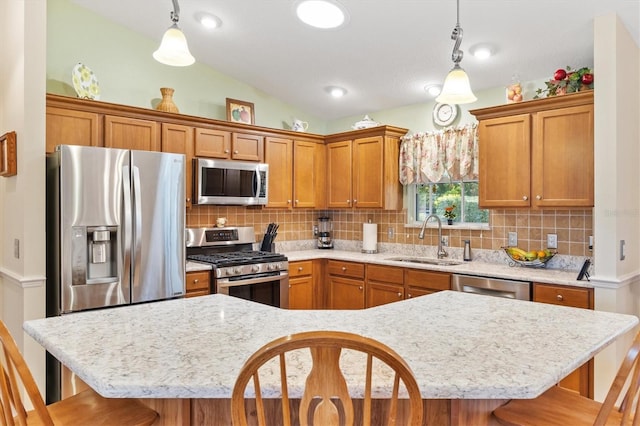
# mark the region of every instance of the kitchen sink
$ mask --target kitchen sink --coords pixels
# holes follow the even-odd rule
[[[397,261],[411,263],[427,264],[441,266],[452,266],[459,265],[463,263],[462,261],[442,259],[431,258],[417,257],[408,257],[402,256],[400,257],[396,257],[386,258],[385,260],[393,261]]]

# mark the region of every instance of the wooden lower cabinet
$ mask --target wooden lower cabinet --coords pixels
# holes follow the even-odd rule
[[[361,263],[340,261],[332,260],[328,260],[327,266],[329,289],[329,303],[328,307],[331,309],[361,309],[365,308],[365,283],[364,279],[365,273],[365,265]]]
[[[580,288],[551,284],[533,283],[533,301],[537,302],[588,309],[594,309],[594,290],[591,288]],[[594,392],[594,361],[591,359],[560,382],[559,385],[565,388],[573,390],[586,397],[593,398]]]
[[[289,309],[314,309],[315,305],[314,301],[315,297],[313,270],[313,260],[289,262]]]
[[[404,281],[404,268],[368,264],[366,267],[366,307],[370,307],[377,306],[402,300],[405,298]]]
[[[190,272],[186,273],[186,290],[185,297],[193,297],[206,295],[210,294],[210,271],[198,271],[196,272]]]
[[[451,290],[451,274],[445,272],[411,269],[405,269],[404,274],[404,281],[407,291],[407,298],[419,296],[445,290]]]

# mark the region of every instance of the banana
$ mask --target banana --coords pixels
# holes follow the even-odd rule
[[[509,250],[509,254],[514,255],[514,254],[517,255],[522,258],[527,256],[527,252],[517,247],[509,247],[508,250]]]

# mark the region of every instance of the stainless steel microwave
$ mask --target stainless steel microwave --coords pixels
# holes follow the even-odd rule
[[[193,200],[194,204],[239,205],[266,205],[268,198],[268,164],[258,163],[200,158],[195,158],[193,162],[194,196]]]

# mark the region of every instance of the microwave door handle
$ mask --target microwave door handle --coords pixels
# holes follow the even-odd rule
[[[134,251],[134,274],[132,283],[132,287],[136,287],[139,285],[140,277],[141,248],[142,219],[142,212],[141,189],[139,168],[135,166],[132,167],[133,185],[133,206],[135,210],[134,219],[134,243],[133,247]]]
[[[256,198],[259,194],[259,193],[261,186],[261,180],[260,171],[258,170],[257,169],[254,175],[255,176],[254,183],[253,193]]]
[[[123,258],[123,280],[129,280],[131,267],[131,252],[132,230],[132,209],[130,167],[125,165],[122,169],[123,201],[123,233],[121,241],[121,247]]]

